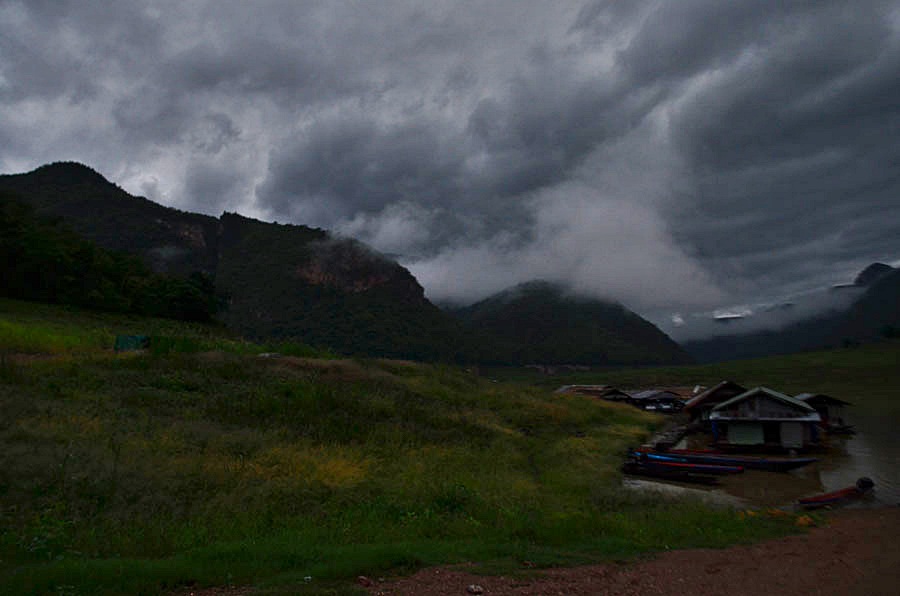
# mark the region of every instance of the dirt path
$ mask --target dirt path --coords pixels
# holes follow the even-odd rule
[[[370,596],[468,596],[467,588],[471,585],[481,586],[484,596],[588,595],[644,596],[775,596],[780,595],[853,596],[895,596],[900,593],[900,507],[879,509],[844,510],[831,515],[829,525],[813,529],[807,534],[773,540],[750,546],[737,546],[719,550],[705,549],[674,551],[628,564],[605,564],[537,571],[532,577],[485,576],[471,574],[458,567],[437,567],[424,569],[411,576],[367,585]],[[256,591],[248,586],[176,591],[176,596],[252,596]]]
[[[547,570],[533,578],[479,576],[446,567],[424,569],[412,576],[370,586],[368,590],[373,595],[466,596],[468,585],[479,585],[487,596],[514,595],[701,595],[705,596],[796,595],[858,595],[871,596],[900,594],[900,508],[848,511],[833,514],[829,526],[813,529],[806,535],[787,537],[750,546],[738,546],[720,550],[689,550],[669,552],[655,558],[624,565],[610,564]]]

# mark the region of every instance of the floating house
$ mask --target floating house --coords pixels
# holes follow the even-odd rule
[[[668,390],[650,389],[651,390],[640,391],[632,394],[629,403],[647,411],[674,412],[680,411],[684,406],[684,400],[676,393]]]
[[[684,409],[690,416],[691,420],[696,421],[708,422],[710,414],[713,408],[724,402],[733,398],[748,390],[744,387],[731,381],[726,380],[698,394],[686,402]]]
[[[631,395],[615,387],[608,387],[608,388],[596,396],[609,401],[627,401],[631,399]]]
[[[568,385],[559,388],[554,392],[559,393],[572,393],[604,399],[610,401],[627,401],[631,399],[631,395],[615,387],[606,385]]]
[[[800,449],[819,443],[818,425],[822,421],[819,413],[808,403],[765,387],[758,387],[744,392],[715,406],[711,411],[709,417],[715,442],[720,445],[734,447],[760,447],[794,449]]]
[[[845,429],[849,427],[844,420],[844,407],[852,405],[851,403],[825,394],[817,393],[802,393],[793,397],[814,408],[821,418],[820,425],[824,428],[829,430],[836,429]]]

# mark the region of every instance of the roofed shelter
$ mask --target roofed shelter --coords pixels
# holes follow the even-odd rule
[[[632,394],[630,403],[645,410],[652,411],[675,412],[679,411],[683,408],[684,402],[678,394],[669,390],[650,389]]]
[[[732,381],[725,380],[690,399],[685,405],[685,411],[689,413],[692,420],[708,421],[710,413],[714,407],[747,391],[746,388]]]
[[[845,426],[844,417],[844,408],[852,403],[828,395],[819,393],[802,393],[793,397],[806,403],[815,409],[819,414],[821,418],[821,426],[824,428],[841,427]]]
[[[568,385],[559,388],[554,392],[559,393],[572,393],[601,398],[610,401],[626,401],[631,399],[631,395],[613,386],[601,385]]]
[[[814,408],[805,402],[765,387],[756,387],[715,406],[709,416],[715,442],[723,446],[742,447],[765,447],[791,449],[801,449],[819,442],[818,428],[821,418]]]

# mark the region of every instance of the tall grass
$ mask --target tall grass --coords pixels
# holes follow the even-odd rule
[[[731,511],[710,511],[695,503],[624,495],[618,490],[621,453],[659,425],[660,419],[632,408],[522,385],[494,383],[456,368],[390,361],[311,358],[299,348],[299,356],[259,357],[262,346],[248,347],[186,327],[183,334],[169,327],[167,348],[119,356],[108,350],[69,350],[64,358],[0,361],[0,534],[0,593],[69,594],[157,593],[186,584],[262,583],[306,586],[306,575],[318,581],[433,563],[475,559],[528,560],[546,565],[686,546],[716,546],[787,532],[790,525],[773,519],[740,519]],[[116,327],[118,321],[66,319],[58,313],[43,312],[23,324],[24,312],[12,322],[27,328],[53,320],[53,328],[89,331]],[[208,342],[222,341],[230,350],[210,350]],[[0,351],[20,351],[0,337]]]

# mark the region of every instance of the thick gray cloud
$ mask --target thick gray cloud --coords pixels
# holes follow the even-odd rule
[[[721,2],[717,0],[532,2],[516,0],[489,2],[221,2],[215,1],[119,2],[0,0],[0,171],[21,171],[57,159],[86,161],[132,192],[181,208],[213,213],[232,209],[251,216],[328,227],[401,257],[435,299],[466,301],[535,277],[555,279],[584,292],[619,299],[646,313],[701,311],[774,299],[847,279],[872,260],[897,260],[900,215],[900,5],[897,1]]]

